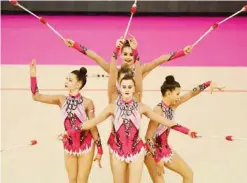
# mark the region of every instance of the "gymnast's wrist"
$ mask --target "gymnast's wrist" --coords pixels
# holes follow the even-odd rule
[[[95,143],[97,147],[97,154],[102,155],[103,154],[103,150],[100,138],[99,140],[95,140]]]
[[[85,46],[78,44],[80,43],[74,42],[73,47],[73,48],[77,50],[85,55],[87,55],[86,52],[88,50]]]
[[[204,83],[206,87],[209,87],[211,85],[212,81],[208,81]]]
[[[138,54],[138,52],[137,47],[136,49],[132,49],[132,52],[133,56],[139,55]]]
[[[212,81],[208,81],[206,82],[205,82],[200,85],[199,86],[199,90],[202,91],[209,87],[211,85]]]
[[[140,60],[139,55],[137,48],[136,49],[132,49],[133,59],[134,57],[134,62],[139,61]]]
[[[34,95],[39,92],[38,86],[37,83],[37,77],[35,76],[31,76],[30,79],[30,88],[33,95]]]
[[[100,146],[97,146],[97,154],[99,155],[103,155],[103,150],[102,146],[98,147]]]
[[[113,51],[113,55],[112,56],[116,59],[117,59],[120,51],[120,47],[118,46],[117,45]]]
[[[167,60],[169,61],[182,57],[186,55],[184,51],[185,50],[181,50],[177,51],[170,53],[170,58]]]
[[[172,129],[180,132],[184,134],[188,135],[190,131],[191,130],[181,125],[177,124],[178,125],[173,126]]]

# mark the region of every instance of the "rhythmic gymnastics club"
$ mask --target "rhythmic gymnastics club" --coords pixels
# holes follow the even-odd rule
[[[1,152],[4,152],[16,149],[23,147],[29,146],[33,146],[37,144],[37,140],[30,140],[32,141],[27,144],[23,144],[15,146],[10,147],[6,149],[1,150]]]
[[[56,34],[64,41],[65,40],[63,36],[54,29],[43,17],[40,17],[35,14],[23,6],[19,4],[16,0],[9,0],[12,5],[17,6],[26,11],[35,17],[42,23],[47,26]]]

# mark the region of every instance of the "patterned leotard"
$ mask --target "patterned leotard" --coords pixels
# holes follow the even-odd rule
[[[70,95],[66,97],[66,101],[62,107],[61,110],[64,122],[64,127],[68,134],[68,139],[63,142],[65,151],[66,152],[71,155],[76,155],[78,156],[89,152],[92,148],[93,142],[93,138],[91,132],[88,130],[81,130],[79,127],[82,122],[83,124],[83,121],[87,120],[87,117],[83,103],[83,97],[79,94],[75,96]]]
[[[166,163],[172,160],[172,157],[173,153],[171,148],[168,143],[168,138],[170,131],[170,129],[165,126],[161,124],[159,124],[156,130],[154,138],[155,138],[156,157],[160,160],[166,162]],[[170,120],[174,120],[175,113],[174,109],[168,106],[167,106],[163,101],[159,103],[158,106],[161,107],[163,113],[166,118]]]
[[[133,161],[143,152],[145,152],[144,144],[142,140],[140,139],[139,134],[141,123],[141,116],[140,116],[138,103],[134,100],[131,101],[127,103],[123,101],[121,97],[119,97],[116,101],[116,110],[113,119],[112,118],[113,128],[112,133],[111,133],[109,138],[108,143],[111,153],[113,153],[119,160],[124,161],[128,163]]]

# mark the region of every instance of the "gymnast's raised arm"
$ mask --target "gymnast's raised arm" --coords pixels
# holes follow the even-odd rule
[[[57,105],[61,107],[61,105],[65,100],[65,96],[61,95],[48,95],[40,94],[39,91],[37,83],[36,70],[36,60],[33,59],[31,63],[30,64],[30,86],[32,94],[33,101],[34,100],[42,103],[51,104]]]
[[[82,53],[87,56],[93,60],[104,70],[108,73],[109,73],[110,68],[110,64],[104,59],[95,52],[91,50],[86,48],[86,47],[81,45],[78,43],[74,41],[69,39],[65,39],[65,42],[68,47],[72,47]]]

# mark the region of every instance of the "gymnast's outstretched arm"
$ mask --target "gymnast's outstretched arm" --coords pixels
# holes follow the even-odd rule
[[[93,60],[104,70],[108,73],[109,73],[110,68],[110,64],[104,59],[95,52],[89,49],[88,49],[84,46],[80,45],[80,44],[72,40],[68,39],[66,39],[65,42],[68,47],[72,47],[82,53],[87,56]]]
[[[162,55],[159,57],[153,60],[149,63],[143,65],[142,68],[142,72],[143,78],[154,69],[160,65],[165,63],[167,62],[175,59],[186,55],[190,53],[191,52],[193,47],[192,46],[188,46],[184,48],[184,50],[177,51],[167,54]]]
[[[206,81],[208,82],[205,82],[199,85],[192,90],[181,96],[180,99],[173,107],[177,107],[182,104],[186,102],[192,98],[196,96],[206,89],[206,88],[210,87],[211,93],[215,90],[217,90],[222,91],[224,87],[220,86],[216,84],[211,81]]]
[[[109,116],[113,114],[115,107],[115,105],[113,104],[109,104],[98,116],[90,120],[85,121],[81,124],[81,128],[82,130],[86,130],[90,129],[94,127],[98,124],[106,120]]]
[[[164,125],[172,129],[180,132],[187,135],[192,136],[190,137],[195,138],[197,137],[197,133],[193,131],[191,131],[187,128],[180,125],[171,120],[166,119],[165,117],[161,116],[158,114],[152,111],[147,105],[140,103],[140,110],[141,114],[143,114],[151,120]]]

